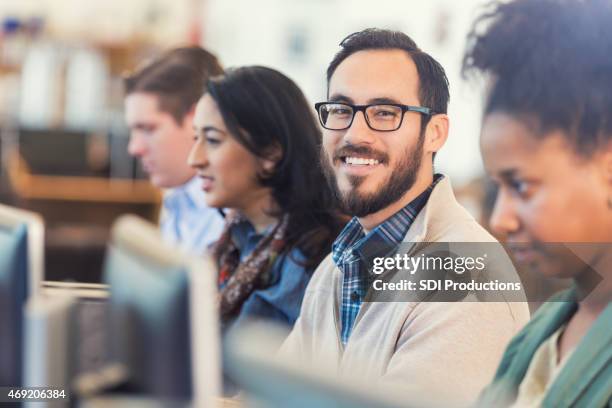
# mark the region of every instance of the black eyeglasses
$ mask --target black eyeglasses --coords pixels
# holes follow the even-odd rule
[[[415,112],[430,116],[436,113],[429,108],[425,107],[404,105],[400,104],[382,104],[354,105],[346,103],[334,102],[320,102],[315,104],[321,125],[326,129],[331,130],[343,130],[347,129],[352,125],[356,112],[363,111],[367,125],[373,130],[380,131],[394,131],[400,128],[404,117],[404,113],[408,111]]]

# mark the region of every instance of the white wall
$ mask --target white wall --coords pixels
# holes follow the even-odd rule
[[[449,110],[451,125],[449,141],[437,158],[438,168],[451,176],[458,185],[479,174],[482,166],[477,144],[481,106],[481,99],[476,87],[461,80],[459,70],[467,32],[479,6],[487,0],[218,0],[0,0],[0,18],[9,15],[25,16],[40,15],[46,18],[49,29],[54,35],[71,39],[93,41],[128,41],[138,36],[145,36],[163,46],[172,46],[187,41],[192,22],[199,19],[202,25],[202,43],[220,57],[225,66],[255,64],[267,65],[283,71],[300,85],[312,103],[325,98],[325,68],[338,48],[339,42],[349,33],[371,26],[398,29],[407,33],[425,50],[439,60],[446,69],[451,85],[451,100]]]
[[[482,165],[478,148],[478,136],[481,110],[480,93],[476,87],[461,80],[460,67],[467,32],[483,0],[433,0],[427,1],[403,0],[206,0],[203,21],[203,44],[218,55],[225,66],[260,64],[276,68],[284,72],[300,85],[311,102],[325,99],[325,71],[340,42],[347,34],[372,26],[402,30],[412,37],[422,49],[433,55],[445,67],[451,86],[451,100],[449,110],[451,125],[449,141],[436,160],[439,169],[449,174],[458,185],[481,173]]]

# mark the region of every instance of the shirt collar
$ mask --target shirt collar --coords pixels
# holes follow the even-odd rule
[[[233,225],[230,232],[233,240],[240,249],[249,247],[258,242],[261,238],[270,233],[271,230],[276,227],[277,223],[273,223],[269,225],[261,232],[257,232],[252,223],[246,218],[243,217],[237,224]]]
[[[194,209],[202,209],[207,208],[205,197],[205,193],[202,189],[201,181],[198,177],[194,177],[182,185],[166,191],[163,201],[166,208],[171,209],[176,209],[185,206]]]
[[[375,228],[366,235],[356,216],[345,227],[332,245],[332,258],[337,265],[346,262],[352,262],[359,258],[366,262],[377,256],[387,256],[394,252],[403,239],[418,214],[424,207],[435,185],[444,177],[440,174],[435,174],[433,183],[423,192],[408,204]]]

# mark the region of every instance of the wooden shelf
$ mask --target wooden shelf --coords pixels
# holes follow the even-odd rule
[[[15,151],[9,157],[7,169],[9,181],[16,195],[25,199],[96,202],[101,203],[110,203],[159,204],[161,200],[161,192],[145,180],[134,180],[112,179],[94,177],[56,176],[37,175],[31,174],[25,162]]]

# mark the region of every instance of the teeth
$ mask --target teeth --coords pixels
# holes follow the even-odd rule
[[[370,159],[355,157],[346,157],[345,160],[346,163],[352,165],[375,165],[379,164],[379,161],[375,159]]]

